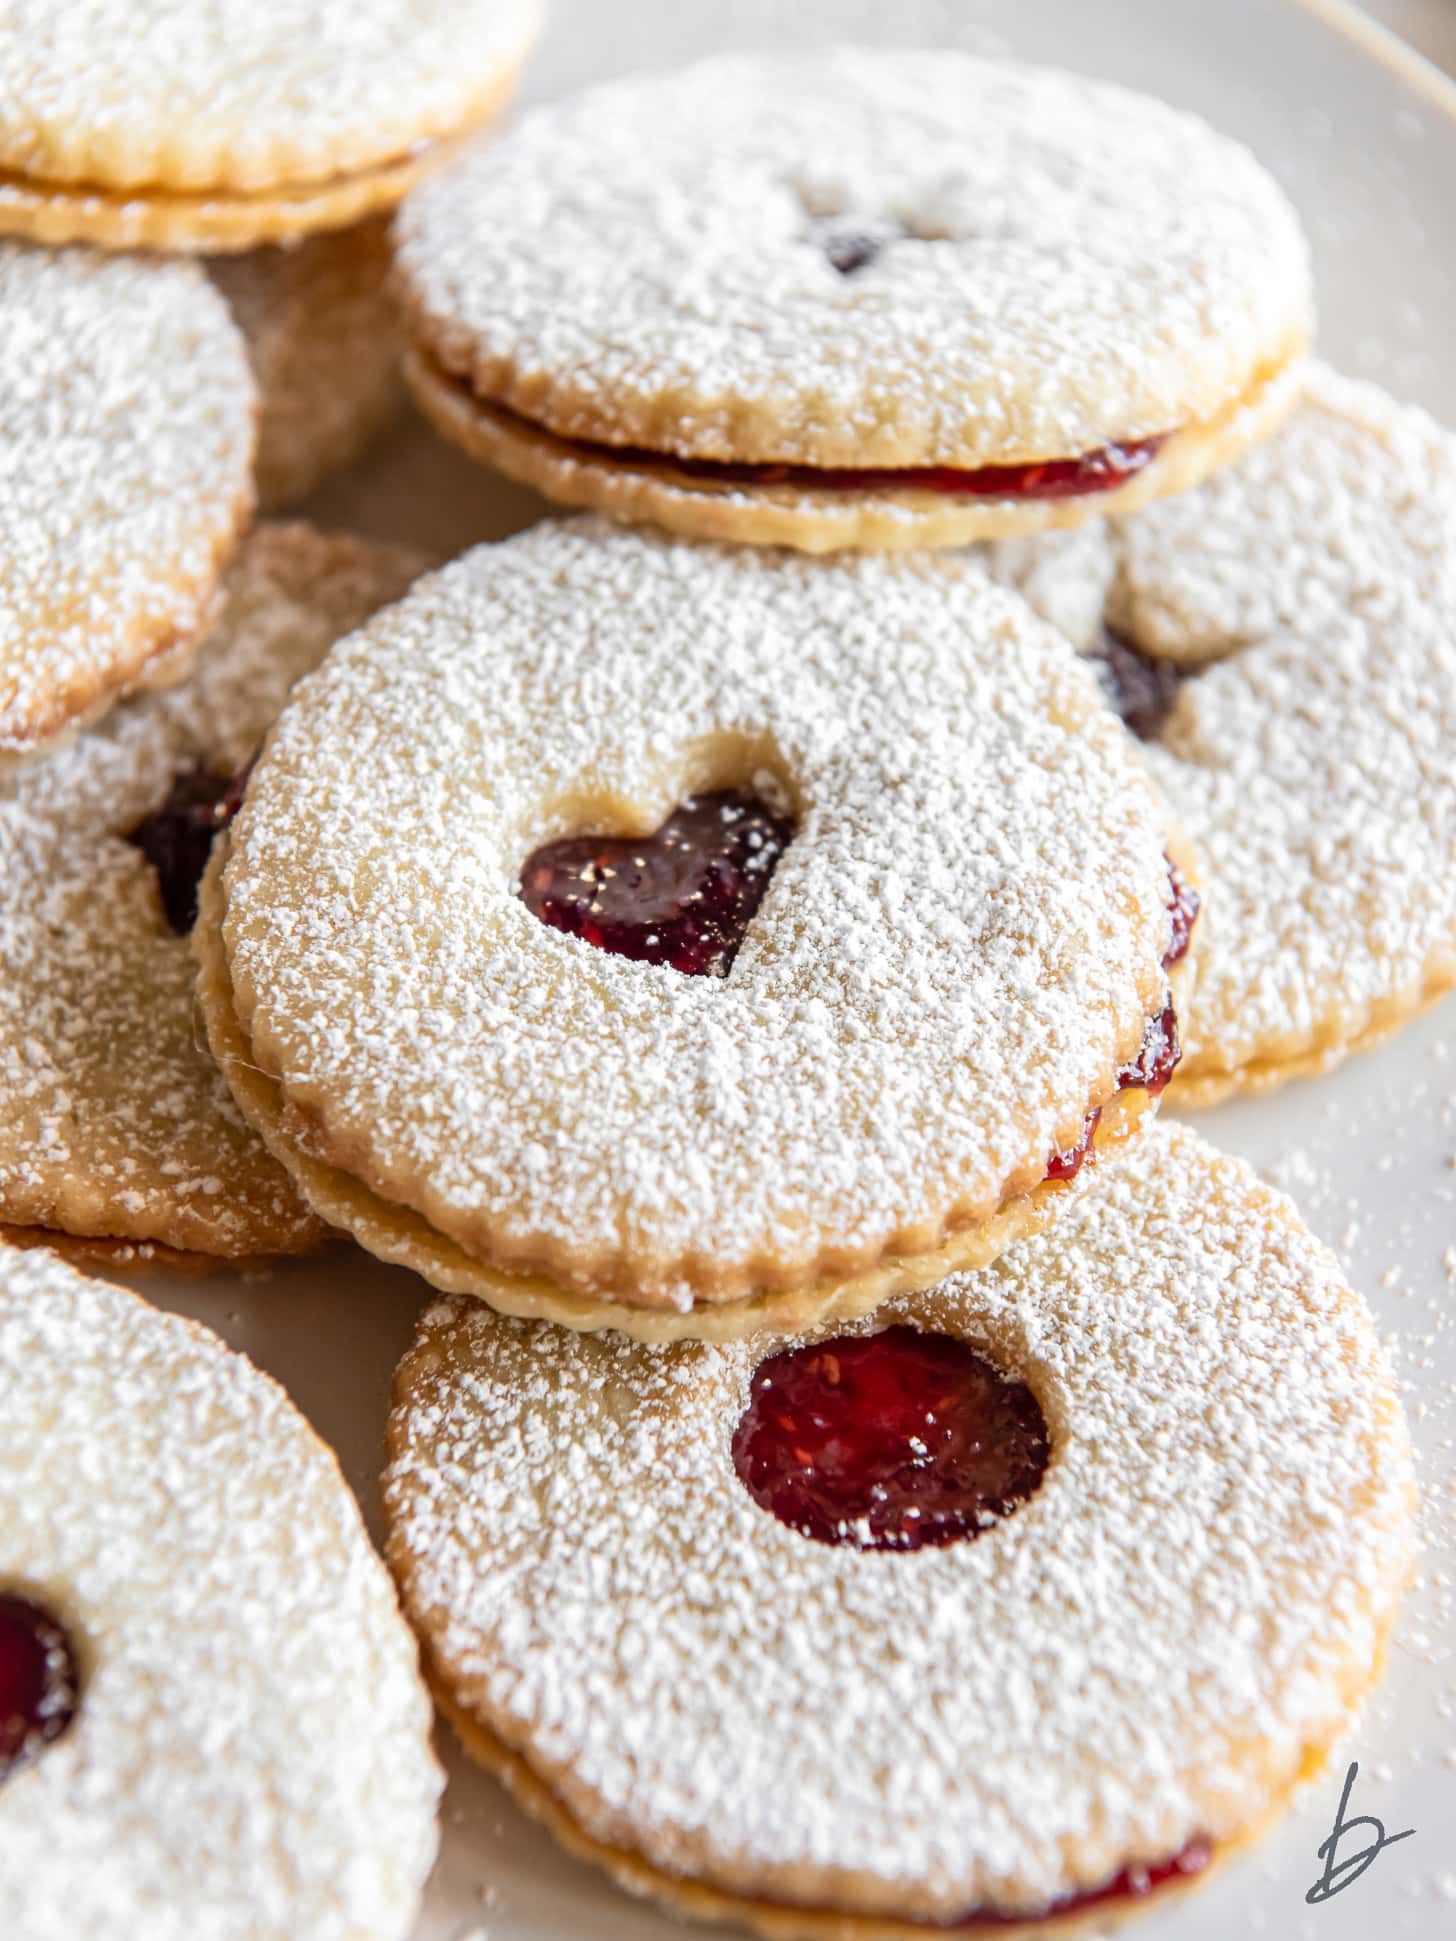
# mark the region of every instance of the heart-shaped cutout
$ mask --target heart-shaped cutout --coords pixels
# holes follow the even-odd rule
[[[520,894],[529,909],[544,923],[615,954],[673,968],[688,975],[726,975],[768,887],[773,872],[793,835],[793,823],[753,795],[732,790],[689,797],[652,835],[636,838],[581,836],[550,843],[534,851],[521,869]]]

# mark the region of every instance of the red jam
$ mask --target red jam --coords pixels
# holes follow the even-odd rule
[[[1131,732],[1141,740],[1155,740],[1165,724],[1187,674],[1178,664],[1145,654],[1130,641],[1104,626],[1100,645],[1096,653],[1107,697]]]
[[[17,1593],[0,1595],[0,1783],[64,1733],[77,1713],[79,1698],[79,1671],[73,1647],[62,1625],[41,1606]]]
[[[1190,946],[1194,926],[1201,908],[1201,899],[1196,891],[1184,881],[1175,864],[1169,859],[1168,865],[1170,894],[1168,903],[1171,925],[1171,938],[1169,948],[1163,959],[1163,967],[1169,970],[1185,957]]]
[[[792,823],[749,794],[725,791],[690,798],[652,835],[640,838],[576,837],[548,844],[532,853],[521,870],[521,895],[530,911],[545,923],[613,953],[695,975],[726,975],[793,833]]]
[[[489,402],[493,415],[549,439],[565,453],[586,461],[624,465],[640,471],[663,471],[712,484],[757,486],[788,485],[804,491],[829,490],[851,492],[916,491],[947,495],[1001,499],[1057,500],[1112,492],[1145,469],[1157,456],[1172,433],[1109,445],[1080,455],[1008,465],[962,468],[950,466],[894,467],[829,467],[773,462],[743,463],[686,457],[633,446],[561,437],[493,400]]]
[[[1176,1013],[1171,1002],[1148,1021],[1138,1058],[1118,1071],[1117,1090],[1143,1088],[1154,1098],[1166,1088],[1182,1055]],[[1171,938],[1162,961],[1165,970],[1170,969],[1186,955],[1202,902],[1195,890],[1183,880],[1174,862],[1168,861]],[[1085,1163],[1096,1163],[1095,1137],[1101,1116],[1101,1108],[1087,1115],[1080,1138],[1072,1147],[1052,1150],[1045,1175],[1048,1180],[1068,1181],[1076,1177]]]
[[[737,1474],[754,1501],[792,1529],[817,1542],[909,1551],[975,1537],[1035,1493],[1049,1460],[1048,1436],[1040,1407],[1027,1385],[1008,1380],[964,1341],[900,1324],[871,1335],[841,1337],[775,1354],[758,1367],[731,1447]]]
[[[156,872],[165,916],[173,932],[185,937],[196,922],[198,888],[218,832],[229,824],[240,808],[252,764],[231,780],[201,768],[178,777],[164,803],[128,833],[127,840],[144,854]]]
[[[1049,1157],[1046,1178],[1055,1181],[1069,1181],[1075,1178],[1087,1162],[1095,1163],[1094,1140],[1101,1116],[1101,1107],[1087,1115],[1081,1135],[1075,1144],[1066,1148],[1054,1149]]]
[[[1212,1841],[1199,1834],[1167,1861],[1150,1865],[1137,1865],[1123,1870],[1102,1888],[1064,1897],[1052,1903],[1039,1917],[1020,1913],[976,1913],[946,1922],[922,1923],[932,1932],[990,1932],[1035,1920],[1043,1922],[1082,1916],[1096,1907],[1147,1897],[1166,1885],[1196,1876],[1207,1868],[1213,1857]]]

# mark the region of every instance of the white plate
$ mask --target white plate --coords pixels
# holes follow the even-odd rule
[[[837,0],[559,0],[528,89],[535,99],[641,64],[664,65],[723,46],[855,37],[884,42],[961,43],[1058,63],[1140,86],[1195,109],[1252,144],[1288,186],[1306,216],[1318,254],[1325,350],[1335,361],[1456,418],[1455,114],[1432,70],[1390,64],[1319,12],[1272,0],[985,0]],[[1456,1238],[1456,1014],[1448,1007],[1375,1055],[1269,1101],[1202,1116],[1203,1129],[1292,1188],[1314,1226],[1339,1248],[1398,1348],[1427,1494],[1426,1576],[1402,1620],[1387,1685],[1348,1746],[1362,1766],[1354,1807],[1416,1836],[1384,1852],[1362,1879],[1322,1907],[1304,1903],[1335,1815],[1344,1757],[1265,1847],[1176,1910],[1148,1912],[1132,1931],[1153,1941],[1222,1941],[1251,1930],[1285,1941],[1431,1941],[1456,1934],[1456,1340],[1456,1270],[1440,1258]],[[389,1375],[411,1332],[421,1286],[348,1251],[321,1265],[286,1267],[266,1281],[137,1279],[161,1303],[201,1317],[280,1376],[333,1444],[372,1518]],[[563,1855],[508,1803],[495,1783],[464,1765],[442,1732],[451,1767],[442,1854],[416,1941],[681,1941],[688,1930],[639,1906]],[[530,521],[540,505],[445,452],[417,425],[319,501],[318,517],[450,551]]]

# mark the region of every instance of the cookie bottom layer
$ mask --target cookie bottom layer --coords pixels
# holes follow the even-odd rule
[[[1177,1109],[1201,1109],[1235,1098],[1267,1095],[1293,1080],[1325,1074],[1343,1064],[1347,1058],[1380,1047],[1440,1002],[1456,985],[1456,966],[1447,966],[1413,1000],[1383,1006],[1379,1016],[1353,1035],[1332,1035],[1314,1046],[1302,1045],[1283,1057],[1274,1048],[1238,1067],[1223,1070],[1207,1059],[1195,1061],[1190,1068],[1179,1067],[1165,1097]]]
[[[500,1779],[514,1800],[572,1856],[601,1869],[621,1888],[634,1896],[664,1903],[676,1913],[701,1922],[738,1926],[773,1941],[924,1941],[938,1933],[977,1935],[976,1925],[897,1920],[875,1913],[791,1905],[730,1892],[706,1881],[668,1874],[634,1851],[605,1844],[588,1834],[522,1756],[450,1696],[426,1651],[424,1671],[437,1703],[470,1759]],[[1326,1766],[1332,1746],[1308,1747],[1300,1772],[1273,1809],[1236,1839],[1219,1842],[1208,1865],[1181,1881],[1167,1882],[1148,1895],[1028,1918],[994,1916],[980,1931],[993,1941],[1065,1941],[1107,1933],[1144,1915],[1168,1910],[1200,1888],[1275,1828],[1299,1791]],[[1378,1684],[1383,1666],[1378,1666],[1370,1685]]]
[[[1071,498],[967,498],[917,488],[897,491],[807,490],[796,485],[719,483],[672,471],[670,457],[651,469],[613,460],[592,447],[581,447],[477,396],[419,343],[406,348],[404,372],[418,402],[442,434],[475,458],[563,505],[596,510],[627,523],[649,523],[692,538],[790,547],[811,554],[838,550],[889,551],[922,547],[944,548],[1077,526],[1093,518],[1128,513],[1164,495],[1188,490],[1272,432],[1297,395],[1295,375],[1307,345],[1301,337],[1277,364],[1259,373],[1241,398],[1213,421],[1185,426],[1167,439],[1154,458],[1118,488]]]
[[[174,1248],[164,1243],[103,1236],[81,1236],[41,1227],[21,1227],[0,1223],[0,1245],[23,1250],[43,1249],[59,1256],[73,1267],[105,1273],[128,1268],[143,1268],[190,1276],[213,1273],[246,1265],[248,1261]],[[272,1256],[253,1256],[249,1259],[262,1260]]]
[[[193,951],[199,963],[198,1001],[209,1046],[245,1118],[318,1216],[382,1260],[408,1268],[442,1292],[473,1295],[505,1314],[591,1332],[610,1328],[651,1343],[690,1339],[724,1341],[763,1331],[797,1331],[826,1318],[849,1319],[866,1314],[893,1295],[925,1289],[956,1273],[986,1266],[1014,1243],[1040,1231],[1052,1220],[1072,1182],[1047,1180],[927,1253],[888,1257],[850,1279],[817,1281],[804,1287],[679,1309],[637,1307],[567,1288],[541,1274],[506,1272],[479,1260],[408,1207],[386,1200],[349,1172],[307,1151],[303,1142],[313,1133],[270,1074],[260,1069],[236,1013],[221,934],[220,864],[226,848],[219,843],[203,884]],[[1096,1139],[1100,1151],[1136,1134],[1153,1109],[1144,1091],[1118,1091],[1103,1109]]]
[[[225,254],[296,239],[319,231],[346,228],[377,212],[392,210],[425,175],[449,159],[469,136],[497,114],[516,88],[519,67],[515,62],[502,67],[478,96],[471,124],[447,138],[422,142],[404,155],[368,169],[315,182],[251,194],[226,191],[176,192],[161,186],[131,192],[84,184],[69,185],[0,171],[0,232],[52,247],[82,242],[106,249]]]

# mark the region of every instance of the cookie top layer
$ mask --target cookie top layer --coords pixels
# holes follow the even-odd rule
[[[1052,1461],[1035,1495],[975,1541],[906,1554],[808,1540],[755,1504],[735,1472],[731,1446],[762,1344],[657,1347],[506,1320],[467,1300],[436,1302],[399,1372],[385,1488],[391,1559],[451,1701],[522,1757],[580,1829],[665,1871],[770,1899],[947,1920],[977,1908],[1035,1910],[1062,1893],[1098,1887],[1130,1862],[1163,1860],[1196,1833],[1227,1842],[1259,1824],[1365,1691],[1413,1552],[1406,1432],[1368,1313],[1286,1199],[1185,1130],[1161,1126],[1078,1181],[1057,1224],[983,1271],[893,1303],[855,1335],[899,1322],[964,1339],[1034,1391],[1052,1437]]]
[[[109,189],[230,190],[256,192],[320,181],[395,159],[416,145],[472,125],[478,106],[498,98],[502,70],[519,64],[539,25],[540,0],[210,0],[10,0],[0,19],[0,166],[36,180]]]
[[[1388,1027],[1456,978],[1456,529],[1456,441],[1422,412],[1317,366],[1307,375],[1302,401],[1282,432],[1200,490],[1084,536],[1000,549],[992,563],[1084,646],[1095,647],[1104,618],[1143,653],[1172,660],[1185,676],[1145,758],[1179,825],[1199,852],[1206,878],[1197,988],[1184,1020],[1185,1058],[1176,1085],[1330,1056],[1364,1033]]]
[[[415,192],[399,229],[402,287],[413,330],[449,372],[555,434],[702,459],[856,467],[977,466],[1065,459],[1217,417],[1307,338],[1311,307],[1309,265],[1298,222],[1280,190],[1246,151],[1193,118],[1108,84],[956,53],[842,49],[812,56],[722,57],[677,73],[613,83],[544,110]],[[869,254],[844,272],[846,240]]]
[[[128,703],[66,750],[0,779],[0,1220],[78,1233],[164,1242],[178,1248],[234,1255],[293,1250],[317,1243],[321,1229],[239,1116],[199,1037],[189,945],[165,921],[155,870],[126,836],[165,802],[175,782],[202,770],[227,781],[251,761],[294,680],[319,662],[335,639],[405,588],[421,562],[395,550],[281,525],[260,527],[245,543],[227,577],[221,622],[185,685]]]
[[[65,1627],[81,1655],[80,1709],[70,1730],[0,1785],[0,1931],[37,1940],[130,1933],[166,1941],[245,1935],[252,1941],[395,1940],[408,1929],[436,1846],[434,1811],[441,1782],[429,1745],[431,1710],[417,1674],[415,1648],[337,1464],[278,1386],[206,1331],[41,1255],[0,1250],[0,1589],[41,1601]]]
[[[461,557],[339,648],[283,715],[230,837],[221,935],[250,1061],[280,1081],[301,1145],[425,1218],[480,1259],[650,1307],[733,1299],[933,1246],[1041,1181],[1051,1149],[1073,1145],[1165,1000],[1169,920],[1162,816],[1087,669],[1027,608],[953,561],[807,563],[794,556],[685,546],[586,521],[548,525]],[[519,895],[521,865],[543,843],[584,832],[645,836],[692,794],[744,787],[785,804],[797,826],[727,977],[695,976],[613,954],[539,922]]]
[[[0,365],[6,376],[0,406],[0,759],[27,753],[138,682],[155,656],[193,641],[207,622],[218,573],[251,509],[254,391],[243,342],[220,295],[194,267],[0,243]]]

